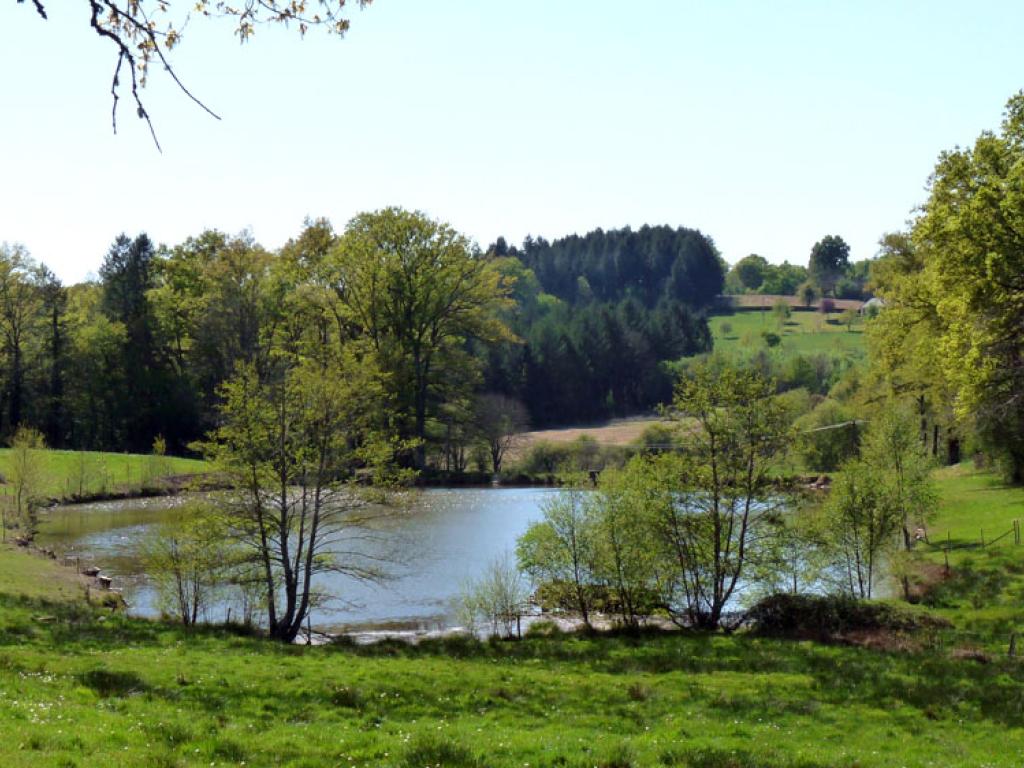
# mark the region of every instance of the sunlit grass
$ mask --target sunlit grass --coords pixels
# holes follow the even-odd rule
[[[140,487],[166,476],[200,474],[209,471],[209,466],[205,461],[175,457],[105,452],[82,452],[63,450],[40,450],[33,452],[40,463],[43,481],[40,493],[51,498],[68,498],[79,495],[111,492],[120,489]],[[11,450],[0,448],[0,472],[5,479],[10,476]],[[9,492],[7,488],[0,487],[0,493]]]
[[[721,635],[558,636],[488,644],[459,638],[411,647],[395,643],[373,647],[287,647],[215,628],[188,632],[170,625],[89,613],[56,591],[48,602],[16,596],[26,581],[8,581],[13,572],[29,569],[35,579],[57,565],[17,551],[0,558],[0,723],[0,765],[249,766],[735,766],[755,768],[830,766],[1014,765],[1024,745],[1024,669],[1004,659],[985,666],[932,653],[880,653],[854,648]]]
[[[730,315],[719,315],[709,318],[709,326],[713,334],[715,350],[727,352],[737,351],[750,352],[765,346],[761,338],[762,331],[781,335],[781,343],[774,351],[779,354],[797,353],[802,354],[837,354],[861,359],[865,354],[865,343],[863,331],[863,321],[859,320],[849,329],[841,323],[841,314],[837,313],[826,315],[816,312],[793,312],[788,320],[781,327],[771,310],[736,312]],[[730,331],[726,334],[724,326],[730,327]]]

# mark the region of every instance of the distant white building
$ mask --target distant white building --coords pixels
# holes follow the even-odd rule
[[[863,303],[859,310],[861,315],[867,315],[876,313],[886,306],[884,302],[880,297],[874,297]]]

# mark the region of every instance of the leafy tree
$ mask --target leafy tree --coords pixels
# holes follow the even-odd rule
[[[468,240],[446,224],[431,220],[423,214],[390,208],[354,218],[331,255],[335,275],[333,281],[346,323],[368,336],[388,378],[397,407],[402,436],[418,441],[414,463],[418,468],[424,465],[427,420],[444,399],[447,387],[474,374],[475,362],[464,352],[467,338],[493,342],[512,338],[499,313],[510,306],[508,283],[494,265],[473,251]]]
[[[567,601],[580,615],[585,625],[589,628],[594,602],[594,590],[597,580],[596,574],[597,534],[593,508],[589,503],[581,482],[576,479],[542,504],[542,520],[532,523],[517,542],[517,557],[520,568],[527,573],[535,585],[559,588],[566,593]]]
[[[751,254],[738,261],[731,270],[743,292],[753,292],[760,288],[765,281],[766,273],[769,268],[769,264],[765,258],[756,254]]]
[[[275,352],[276,364],[261,377],[253,365],[240,365],[237,374],[222,387],[221,423],[206,449],[237,490],[226,509],[234,536],[251,552],[262,581],[270,637],[289,642],[297,636],[317,597],[312,585],[318,572],[335,571],[363,581],[384,578],[378,562],[351,552],[337,556],[338,547],[355,535],[373,535],[364,530],[371,512],[366,511],[356,479],[361,468],[375,469],[371,477],[379,477],[395,446],[379,431],[387,416],[380,411],[386,402],[381,377],[370,354],[356,346],[321,345],[302,354],[284,344]],[[300,321],[295,327],[309,327],[308,322]]]
[[[825,512],[832,541],[837,554],[840,573],[839,582],[850,595],[870,600],[882,560],[894,551],[900,526],[900,514],[887,500],[882,479],[878,477],[877,470],[866,462],[852,460],[844,463],[842,473],[837,476],[825,505]]]
[[[954,411],[962,422],[976,421],[984,438],[1006,458],[1012,480],[1024,482],[1024,369],[1019,363],[1024,356],[1024,336],[1019,332],[1024,319],[1024,154],[1024,91],[1010,98],[1000,132],[984,132],[971,148],[942,153],[932,177],[929,198],[912,230],[915,255],[925,267],[911,290],[896,290],[882,295],[898,306],[910,305],[915,291],[922,293],[926,305],[933,307],[938,326],[937,361],[952,393]]]
[[[66,398],[70,413],[70,441],[78,447],[94,450],[123,446],[122,404],[119,396],[125,389],[124,349],[127,344],[127,334],[123,324],[109,319],[99,308],[103,290],[97,285],[77,286],[69,292],[68,320],[69,328],[67,391]]]
[[[4,244],[0,246],[0,328],[6,375],[3,395],[7,405],[4,416],[6,434],[10,434],[25,420],[27,359],[32,342],[42,323],[43,296],[39,284],[40,270],[23,247]]]
[[[253,363],[262,369],[267,366],[267,343],[286,303],[283,293],[271,294],[271,265],[279,262],[283,271],[294,246],[287,244],[277,262],[245,232],[233,237],[217,231],[207,231],[178,245],[154,265],[153,287],[147,291],[155,342],[171,371],[176,396],[177,428],[172,432],[165,423],[160,429],[172,437],[171,444],[186,442],[214,426],[218,386],[232,375],[238,363]],[[276,281],[280,291],[302,292],[301,278]]]
[[[861,431],[856,422],[856,413],[846,406],[831,399],[822,402],[810,413],[795,422],[794,427],[798,434],[797,450],[805,467],[811,471],[829,472],[838,469],[845,461],[858,455]]]
[[[9,464],[9,481],[12,492],[13,511],[23,539],[33,541],[38,532],[39,524],[38,511],[42,504],[45,479],[42,452],[45,447],[43,436],[39,431],[28,427],[19,427],[12,439]]]
[[[652,503],[665,498],[661,495],[657,496],[652,493],[650,464],[638,457],[621,469],[605,470],[601,476],[601,483],[593,502],[595,549],[595,573],[600,582],[609,586],[612,594],[612,605],[616,608],[623,626],[638,627],[643,617],[651,614],[658,604],[658,551],[652,544],[650,533],[650,519],[653,514]]]
[[[804,282],[798,289],[798,295],[802,303],[806,307],[812,307],[818,294],[814,286],[809,282]]]
[[[485,393],[477,398],[475,423],[479,434],[485,443],[491,460],[491,468],[494,473],[500,472],[503,459],[518,437],[528,426],[528,415],[523,405],[518,401],[496,393]]]
[[[527,610],[529,594],[515,560],[510,553],[506,552],[491,560],[481,576],[465,585],[458,599],[458,611],[462,619],[470,628],[475,630],[480,620],[488,622],[490,636],[516,637],[520,635],[520,619]]]
[[[210,509],[185,509],[179,519],[158,525],[143,545],[143,557],[148,575],[153,579],[161,610],[175,616],[187,627],[208,619],[208,613],[230,579],[228,572],[237,556],[228,542],[224,522]]]
[[[932,462],[923,444],[915,415],[908,408],[890,403],[871,420],[861,451],[862,461],[872,468],[882,483],[882,492],[899,520],[905,549],[909,551],[913,545],[912,529],[927,522],[933,516],[938,499],[931,476]]]
[[[676,485],[688,493],[669,497],[662,491],[663,503],[656,505],[662,517],[661,538],[672,557],[673,602],[669,611],[695,626],[719,627],[725,609],[742,577],[755,542],[779,502],[778,490],[772,486],[769,472],[786,445],[788,433],[786,413],[776,399],[774,383],[753,370],[704,364],[696,366],[678,382],[672,412],[687,419],[684,423],[689,449],[679,460]]]
[[[764,273],[764,281],[757,292],[768,295],[796,295],[799,286],[807,280],[807,270],[804,266],[788,264],[788,260],[779,265],[769,264]]]
[[[67,315],[68,291],[58,278],[45,266],[41,266],[39,273],[43,321],[46,325],[44,348],[45,366],[49,369],[45,374],[45,391],[43,413],[40,418],[48,444],[56,446],[66,446],[70,437],[70,422],[65,396],[65,383],[68,360],[68,334]]]
[[[849,308],[842,313],[841,320],[844,325],[846,325],[848,332],[852,332],[853,325],[858,321],[859,315],[857,309]]]
[[[813,246],[810,256],[808,270],[810,280],[821,292],[822,296],[834,292],[837,282],[848,267],[850,250],[848,245],[840,236],[830,235],[819,241]]]
[[[780,298],[773,303],[772,312],[781,331],[791,316],[791,308],[788,301]]]

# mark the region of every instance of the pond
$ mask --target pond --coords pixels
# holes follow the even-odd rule
[[[365,584],[340,574],[323,574],[317,587],[337,598],[334,604],[314,609],[312,625],[322,631],[423,630],[443,629],[457,625],[451,602],[466,581],[479,575],[494,558],[514,549],[517,537],[541,514],[541,503],[556,491],[536,488],[464,489],[429,489],[417,492],[409,510],[382,523],[381,535],[361,546],[381,548],[380,554],[388,560],[391,578],[384,584]],[[154,590],[146,576],[140,554],[144,539],[156,524],[175,518],[187,497],[170,497],[54,507],[46,512],[38,543],[100,567],[123,592],[132,613],[144,616],[158,615]]]

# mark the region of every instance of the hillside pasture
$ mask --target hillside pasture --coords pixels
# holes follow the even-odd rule
[[[714,339],[714,350],[725,352],[751,352],[766,346],[762,333],[775,333],[781,337],[781,343],[775,348],[783,353],[806,354],[836,354],[860,360],[866,358],[866,349],[863,318],[858,318],[850,328],[843,324],[842,313],[829,313],[794,311],[781,327],[771,308],[761,311],[748,311],[717,315],[709,318],[709,326]]]

